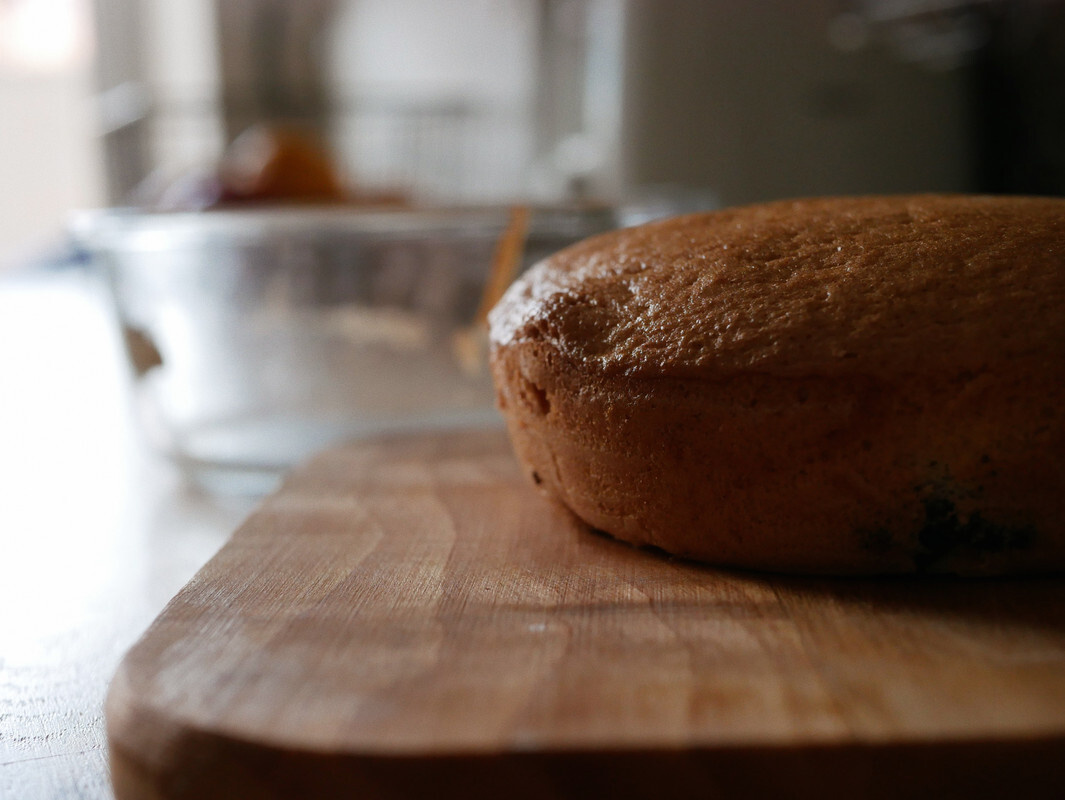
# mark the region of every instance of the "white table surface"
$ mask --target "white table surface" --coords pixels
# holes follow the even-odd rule
[[[121,657],[174,594],[219,547],[255,504],[252,498],[213,499],[186,486],[175,469],[148,450],[139,438],[131,410],[128,376],[100,287],[86,274],[71,272],[0,275],[0,798],[111,798],[102,707],[108,684]]]

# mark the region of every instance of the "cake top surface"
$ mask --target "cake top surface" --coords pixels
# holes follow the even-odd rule
[[[605,370],[642,376],[722,377],[742,371],[789,375],[984,369],[1004,359],[1034,356],[1061,364],[1065,351],[1065,199],[932,195],[793,200],[685,216],[593,237],[536,264],[512,286],[489,316],[491,341],[497,346],[531,339],[554,346],[564,357]]]

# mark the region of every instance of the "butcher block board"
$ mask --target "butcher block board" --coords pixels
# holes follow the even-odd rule
[[[795,578],[712,569],[625,545],[589,530],[537,493],[520,472],[501,432],[479,431],[382,440],[329,451],[292,475],[171,603],[126,657],[112,684],[106,708],[114,785],[118,798],[463,797],[1065,797],[1065,586],[1059,579],[937,580]]]

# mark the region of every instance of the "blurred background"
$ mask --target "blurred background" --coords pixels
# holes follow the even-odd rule
[[[597,232],[669,214],[804,195],[921,192],[1065,194],[1065,0],[452,0],[0,0],[0,274],[76,273],[87,277],[78,297],[95,292],[121,341],[136,418],[154,446],[196,477],[233,472],[274,480],[290,466],[335,441],[391,430],[498,422],[485,356],[484,315],[514,274],[550,252]],[[51,335],[59,346],[78,335],[46,291],[11,299],[9,351],[41,371],[56,367],[33,353]],[[27,337],[25,319],[52,315],[47,332]]]
[[[921,192],[1065,194],[1065,0],[497,0],[0,0],[0,266],[0,273],[80,272],[92,276],[122,343],[136,416],[153,444],[196,477],[234,472],[273,480],[287,468],[332,442],[392,430],[499,422],[485,356],[484,315],[512,277],[539,258],[587,235],[669,214],[804,195]],[[27,339],[12,315],[12,352],[25,358],[46,336]],[[41,314],[58,315],[49,335],[77,336],[40,292]]]
[[[257,123],[283,123],[314,134],[351,192],[421,203],[553,202],[578,198],[686,206],[728,205],[796,195],[936,190],[1060,194],[1065,192],[1065,3],[1048,0],[760,0],[748,4],[720,0],[305,0],[0,0],[0,266],[51,256],[72,209],[144,203],[203,206],[206,180],[238,135]]]
[[[499,424],[484,359],[484,312],[506,281],[535,258],[591,233],[664,214],[800,195],[926,191],[1065,194],[1065,0],[18,0],[0,0],[0,552],[0,797],[110,798],[101,702],[120,655],[288,467],[340,438],[443,425]]]

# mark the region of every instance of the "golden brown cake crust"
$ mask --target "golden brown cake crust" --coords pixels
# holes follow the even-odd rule
[[[1055,199],[933,196],[797,200],[689,216],[596,237],[560,253],[539,266],[507,295],[492,316],[492,337],[501,344],[533,336],[552,342],[561,354],[578,361],[592,361],[606,371],[636,375],[705,378],[753,370],[773,374],[903,373],[979,367],[989,359],[1065,347],[1065,337],[1053,338],[1016,320],[1020,309],[1037,319],[1058,321],[1065,280],[1065,201]]]
[[[626,540],[717,563],[812,572],[1000,572],[1061,569],[1065,559],[1065,201],[1033,198],[914,196],[791,201],[685,217],[597,237],[550,258],[515,283],[490,317],[494,376],[515,449],[533,480],[590,524]]]

